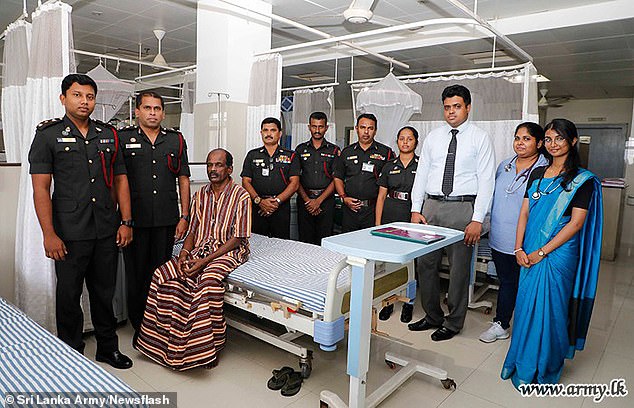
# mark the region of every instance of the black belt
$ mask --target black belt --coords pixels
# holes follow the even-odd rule
[[[474,202],[476,198],[476,195],[451,196],[435,195],[428,195],[428,198],[431,199],[440,201],[455,202]]]
[[[409,192],[391,191],[387,193],[390,198],[391,198],[403,201],[408,201],[410,198],[410,194]]]
[[[309,198],[314,199],[319,197],[326,189],[305,189],[305,191]]]

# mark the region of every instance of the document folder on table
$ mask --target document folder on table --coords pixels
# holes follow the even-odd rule
[[[390,238],[425,244],[430,244],[434,242],[439,241],[445,238],[445,236],[434,233],[430,231],[407,229],[395,227],[385,227],[370,231],[372,235]]]

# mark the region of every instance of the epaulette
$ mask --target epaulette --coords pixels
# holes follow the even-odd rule
[[[116,128],[112,125],[108,123],[104,122],[100,120],[94,119],[94,121],[97,125],[110,128],[116,130]]]
[[[130,125],[119,129],[119,131],[137,130],[137,126],[135,125]]]
[[[54,118],[52,119],[46,120],[38,124],[37,127],[38,130],[43,130],[51,126],[59,123],[63,121],[63,119],[61,118]]]
[[[399,160],[399,159],[397,156],[392,162],[395,164],[397,164]]]
[[[164,128],[165,131],[168,132],[179,134],[182,133],[178,130],[173,128]]]

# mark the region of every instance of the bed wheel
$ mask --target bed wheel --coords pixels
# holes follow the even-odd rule
[[[302,378],[307,379],[311,375],[312,369],[312,364],[308,363],[304,363],[300,362],[300,367]]]
[[[456,388],[456,384],[454,380],[450,378],[447,378],[443,380],[440,380],[442,384],[445,389],[449,389],[453,387],[454,391]]]
[[[491,314],[492,310],[492,308],[490,307],[486,307],[484,311],[484,314],[487,315]]]
[[[312,351],[309,350],[308,353],[307,357],[303,358],[304,357],[300,357],[299,365],[300,367],[302,378],[307,379],[311,375],[312,371]]]
[[[394,369],[396,368],[396,364],[393,362],[386,359],[385,362],[388,367],[393,370]]]

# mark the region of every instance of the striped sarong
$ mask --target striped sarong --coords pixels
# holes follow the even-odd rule
[[[218,354],[224,347],[226,336],[226,325],[223,313],[224,288],[223,281],[234,269],[247,260],[249,249],[246,238],[240,247],[211,261],[198,276],[190,277],[178,272],[175,257],[154,271],[145,311],[139,335],[135,342],[135,348],[158,363],[180,371],[200,366],[214,367],[217,363]],[[195,234],[195,245],[192,258],[202,258],[214,252],[231,237],[249,238],[250,232],[251,209],[249,194],[241,186],[231,183],[218,198],[214,198],[210,185],[203,187],[192,199],[192,221],[188,234]]]

